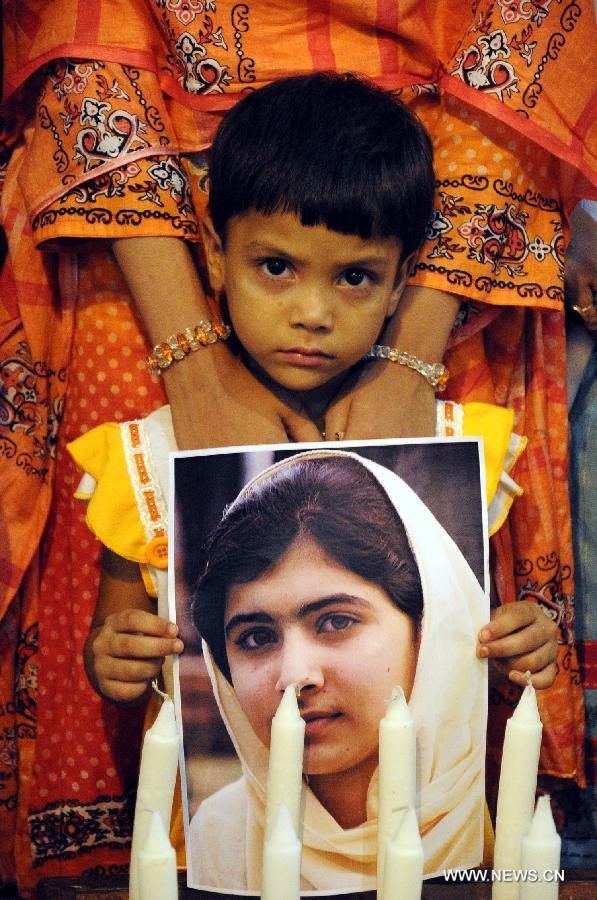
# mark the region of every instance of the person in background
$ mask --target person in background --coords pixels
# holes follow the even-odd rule
[[[566,272],[568,402],[570,433],[570,489],[575,570],[575,600],[576,634],[586,711],[586,762],[587,788],[574,786],[560,796],[562,846],[562,867],[579,868],[588,865],[597,857],[597,659],[597,622],[594,599],[597,594],[597,530],[595,518],[596,499],[593,473],[597,470],[597,351],[594,344],[597,327],[597,307],[595,303],[597,288],[597,254],[593,251],[597,235],[597,204],[582,200],[573,212],[573,223],[581,219],[584,227],[576,233],[584,236],[580,247],[578,237],[572,244]]]

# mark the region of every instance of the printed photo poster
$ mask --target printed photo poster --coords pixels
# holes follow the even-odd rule
[[[175,663],[175,697],[183,738],[182,788],[189,888],[255,897],[261,890],[265,832],[272,832],[267,786],[272,719],[291,684],[293,711],[301,731],[298,770],[295,745],[288,749],[277,791],[290,792],[289,815],[301,845],[301,894],[308,896],[330,896],[376,889],[378,813],[387,826],[387,799],[393,789],[410,791],[424,851],[424,878],[435,877],[447,869],[479,866],[483,851],[485,738],[487,709],[487,663],[476,658],[477,633],[489,617],[488,541],[482,442],[476,439],[419,439],[415,440],[262,446],[170,454],[170,614],[178,622],[186,650]],[[379,728],[393,698],[412,722],[417,756],[401,755],[379,777]]]

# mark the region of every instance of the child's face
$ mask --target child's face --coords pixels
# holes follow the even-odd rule
[[[224,289],[232,326],[243,347],[258,365],[277,383],[291,390],[306,391],[321,387],[354,365],[378,339],[384,320],[394,312],[407,275],[408,263],[400,264],[401,244],[396,238],[374,238],[365,240],[357,236],[340,234],[322,225],[306,227],[295,214],[279,213],[267,216],[251,211],[229,221],[225,248],[212,234],[209,241],[208,258],[212,285],[217,289]]]
[[[398,609],[380,586],[363,578],[328,557],[318,544],[309,539],[295,542],[272,570],[251,582],[235,586],[230,592],[225,613],[226,645],[233,685],[242,707],[260,741],[269,746],[271,723],[285,688],[293,682],[302,686],[299,703],[306,724],[305,773],[321,776],[374,769],[377,764],[379,724],[394,686],[401,685],[407,698],[411,692],[416,666],[416,652],[412,619]]]

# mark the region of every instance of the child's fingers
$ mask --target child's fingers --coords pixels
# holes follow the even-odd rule
[[[482,658],[502,659],[520,656],[533,651],[552,641],[540,623],[534,623],[519,631],[478,646],[478,655]]]
[[[556,624],[550,619],[535,605],[531,608],[526,605],[518,609],[518,603],[510,615],[508,606],[500,608],[507,611],[481,630],[479,637],[478,655],[482,657],[501,658],[519,655],[536,649],[544,644],[551,644],[556,648],[558,628]],[[490,639],[485,638],[490,629],[495,636]]]
[[[100,690],[103,696],[112,701],[118,703],[132,703],[142,697],[148,690],[149,681],[137,682],[129,682],[113,680],[99,682]]]
[[[122,659],[148,659],[181,653],[185,647],[179,638],[153,637],[142,634],[115,633],[110,636],[109,651],[110,656]]]
[[[539,610],[536,604],[523,601],[498,607],[493,611],[491,621],[482,628],[478,636],[480,643],[488,643],[529,625],[537,620]],[[541,613],[546,622],[550,621]]]
[[[135,609],[126,609],[113,614],[106,618],[105,625],[114,631],[133,634],[140,633],[156,636],[168,636],[173,638],[178,635],[178,626],[174,623],[145,610]]]
[[[113,682],[142,683],[146,686],[149,681],[158,676],[161,670],[163,662],[163,658],[157,658],[144,660],[128,659],[114,659],[107,662],[104,667],[103,680],[107,683]]]
[[[101,693],[110,700],[120,703],[129,703],[142,697],[147,691],[152,680],[159,675],[163,662],[162,658],[147,660],[112,659],[106,658],[99,662],[96,669],[98,684]]]
[[[531,652],[525,653],[500,660],[496,660],[496,664],[503,670],[510,671],[516,671],[524,675],[527,671],[533,674],[541,671],[556,661],[557,653],[557,645],[554,643],[545,643]]]
[[[535,689],[544,689],[550,687],[554,682],[557,672],[556,662],[552,662],[541,670],[536,672],[531,675],[531,683]],[[511,670],[508,674],[508,679],[524,688],[527,684],[527,679],[525,673],[517,670]]]

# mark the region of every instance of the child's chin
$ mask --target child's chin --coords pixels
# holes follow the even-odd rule
[[[284,366],[270,372],[270,377],[279,384],[292,390],[308,391],[316,389],[330,382],[337,376],[337,372],[330,372],[329,368],[319,367],[315,368],[301,367],[288,367]]]
[[[305,374],[299,372],[296,376],[283,377],[283,380],[278,378],[278,383],[288,390],[301,395],[306,399],[318,400],[319,394],[333,394],[335,390],[345,379],[346,373],[312,372]]]

